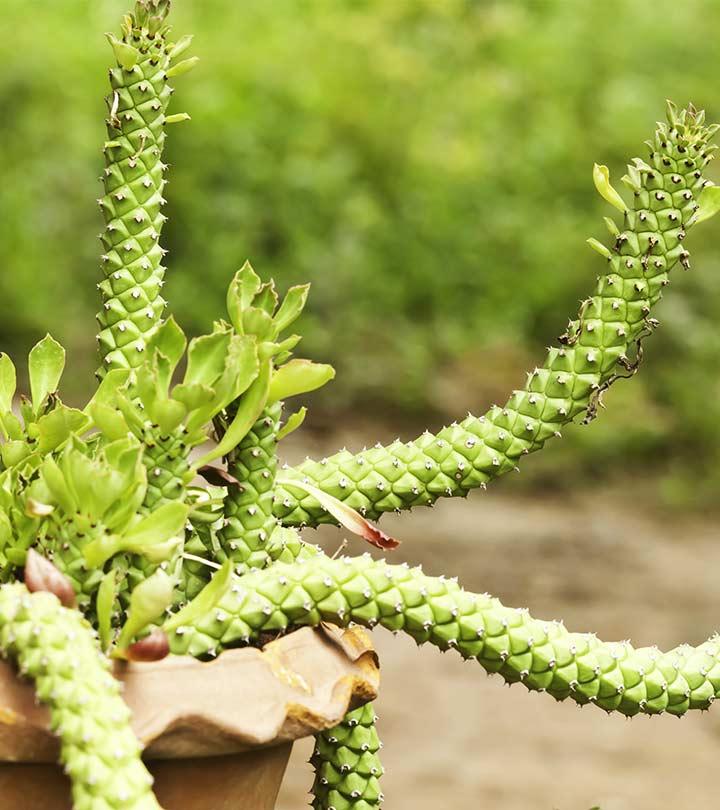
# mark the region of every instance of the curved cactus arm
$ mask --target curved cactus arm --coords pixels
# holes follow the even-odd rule
[[[165,304],[161,294],[165,268],[161,265],[164,252],[159,241],[165,219],[163,213],[166,164],[162,161],[166,125],[188,116],[167,116],[167,109],[172,91],[167,79],[195,64],[193,59],[172,65],[190,40],[169,44],[165,20],[170,5],[168,0],[137,0],[135,13],[125,18],[121,39],[108,35],[117,63],[110,73],[111,92],[107,98],[109,113],[107,124],[108,139],[105,144],[104,195],[99,201],[106,225],[101,237],[103,244],[102,268],[105,277],[99,285],[103,304],[98,316],[100,327],[98,341],[102,364],[98,374],[117,367],[135,367],[142,360],[147,338],[159,323]]]
[[[376,729],[377,718],[372,703],[366,705],[347,714],[343,721],[335,727],[316,736],[316,744],[311,760],[316,773],[313,789],[314,798],[312,806],[316,810],[375,810],[381,806],[383,799],[379,781],[383,771],[378,754],[381,746]]]
[[[152,791],[152,778],[141,761],[141,747],[131,728],[129,710],[121,698],[119,684],[111,675],[109,661],[100,651],[91,628],[77,611],[63,608],[54,595],[44,592],[30,594],[23,585],[13,584],[0,587],[0,654],[16,662],[21,673],[34,680],[38,698],[50,708],[52,729],[59,736],[61,744],[61,761],[71,781],[74,810],[121,810],[160,810]]]
[[[386,564],[368,557],[331,559],[323,555],[306,562],[291,564],[277,563],[264,571],[252,572],[239,579],[213,611],[172,633],[172,651],[200,656],[216,654],[224,648],[256,639],[260,634],[328,621],[345,626],[353,622],[370,627],[378,625],[410,635],[420,644],[428,642],[444,651],[453,649],[466,659],[476,659],[489,673],[498,673],[510,684],[521,682],[530,690],[547,692],[558,700],[571,699],[581,705],[593,703],[608,711],[617,711],[625,715],[669,713],[680,716],[690,709],[706,709],[720,693],[720,637],[714,637],[695,648],[683,645],[663,654],[655,647],[635,649],[628,642],[604,643],[593,634],[571,633],[560,623],[533,619],[526,610],[505,607],[496,598],[463,590],[455,580],[425,575],[420,568]]]
[[[668,272],[679,262],[688,268],[690,258],[682,240],[696,217],[697,197],[707,182],[701,174],[716,147],[707,145],[718,126],[704,126],[704,115],[690,108],[679,113],[670,104],[667,124],[660,124],[650,145],[650,164],[636,158],[624,180],[633,192],[632,204],[625,209],[623,231],[608,219],[615,240],[609,249],[591,240],[607,259],[608,268],[556,347],[550,349],[544,366],[529,373],[524,389],[515,391],[503,407],[493,406],[484,416],[472,416],[442,429],[437,435],[427,432],[414,441],[375,447],[355,455],[345,450],[320,462],[310,460],[287,472],[286,476],[302,478],[374,519],[384,512],[432,504],[442,496],[462,496],[515,468],[521,456],[540,450],[549,438],[560,435],[561,428],[583,414],[592,419],[602,393],[619,377],[631,374],[637,368],[641,341],[658,323],[649,316],[668,280]],[[315,525],[333,520],[312,496],[291,487],[279,487],[276,494],[275,513],[287,525]],[[607,181],[606,173],[596,171],[597,188],[616,205],[624,205]]]

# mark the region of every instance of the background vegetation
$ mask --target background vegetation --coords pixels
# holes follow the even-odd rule
[[[194,121],[170,130],[169,157],[171,164],[168,299],[189,331],[204,329],[220,310],[229,276],[247,258],[283,286],[310,279],[314,287],[306,320],[306,353],[336,363],[339,380],[316,402],[315,427],[340,414],[391,422],[409,413],[399,429],[410,435],[416,424],[482,408],[517,384],[591,287],[603,261],[583,244],[588,235],[604,238],[601,215],[611,213],[591,188],[592,161],[606,162],[618,180],[627,158],[640,153],[666,97],[707,107],[711,119],[719,116],[715,33],[720,29],[720,4],[707,0],[641,2],[536,0],[176,0],[175,24],[178,34],[194,30],[201,69],[177,81],[177,110],[188,110]],[[48,328],[72,350],[77,396],[90,385],[100,216],[91,203],[98,196],[108,49],[100,34],[115,25],[126,4],[117,0],[3,0],[3,64],[0,85],[0,345],[18,355]],[[711,500],[719,477],[720,233],[715,222],[692,234],[693,271],[676,277],[659,314],[664,326],[648,345],[648,356],[638,380],[615,387],[606,401],[609,407],[591,430],[570,430],[567,444],[533,467],[558,481],[579,472],[595,476],[603,463],[616,474],[650,462],[665,500],[685,504]]]

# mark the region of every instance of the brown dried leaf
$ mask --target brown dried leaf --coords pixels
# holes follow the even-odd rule
[[[24,582],[30,592],[47,591],[54,594],[65,607],[72,608],[76,607],[76,595],[72,583],[55,565],[33,549],[29,549],[27,554],[24,572]]]
[[[210,465],[204,465],[197,470],[197,473],[205,479],[210,485],[225,487],[235,487],[240,486],[240,481],[224,469]]]
[[[388,535],[372,523],[360,515],[357,511],[340,500],[305,481],[294,479],[284,479],[277,482],[284,486],[298,488],[313,496],[340,524],[350,531],[364,539],[372,545],[383,550],[395,549],[400,545],[400,541]]]

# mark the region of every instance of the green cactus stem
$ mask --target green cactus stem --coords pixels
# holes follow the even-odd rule
[[[577,319],[571,322],[559,345],[550,349],[545,364],[529,373],[525,387],[514,392],[504,407],[494,406],[483,416],[469,416],[434,435],[428,431],[414,441],[379,445],[355,455],[345,450],[320,462],[309,460],[284,475],[304,479],[373,519],[385,512],[432,504],[440,497],[462,496],[515,468],[522,456],[536,451],[582,413],[592,419],[602,394],[617,378],[634,373],[641,356],[640,341],[658,325],[650,315],[668,281],[668,273],[678,262],[687,268],[690,258],[683,239],[696,216],[698,195],[707,183],[702,172],[717,147],[707,144],[719,127],[704,125],[704,115],[691,107],[679,113],[669,104],[667,124],[660,124],[650,145],[650,164],[636,158],[624,180],[633,192],[632,204],[625,209],[623,230],[607,219],[614,241],[609,249],[592,240],[607,259],[608,270],[599,278],[593,295],[583,302]],[[333,521],[314,497],[291,487],[277,488],[274,514],[286,525],[313,525]],[[601,171],[595,180],[599,190],[616,205],[623,204]]]
[[[664,654],[654,647],[635,649],[627,642],[605,643],[592,634],[570,633],[561,622],[535,620],[524,610],[508,608],[489,595],[466,592],[455,580],[425,575],[420,568],[389,564],[364,557],[333,559],[320,555],[308,562],[289,564],[278,563],[263,571],[252,572],[239,579],[214,610],[189,624],[175,629],[170,640],[174,652],[201,656],[215,655],[227,647],[252,641],[262,633],[281,632],[299,625],[316,625],[325,620],[345,627],[352,622],[369,627],[380,626],[410,635],[418,644],[429,643],[444,651],[455,650],[465,659],[475,659],[490,673],[499,673],[509,684],[523,683],[529,690],[547,692],[557,700],[573,699],[579,705],[592,704],[627,715],[668,713],[679,716],[691,709],[707,709],[720,693],[720,637],[715,636],[696,648],[684,644]]]
[[[93,630],[77,611],[63,608],[55,596],[46,592],[31,594],[20,583],[0,587],[0,654],[16,662],[20,673],[34,680],[37,697],[50,708],[52,730],[61,738],[61,762],[72,782],[73,810],[161,810],[152,792],[152,778],[141,761],[141,746],[130,727],[130,713],[120,694],[120,685],[111,675],[109,660],[100,652]]]
[[[167,80],[179,66],[171,67],[172,62],[184,48],[184,42],[173,45],[167,41],[168,29],[164,22],[170,6],[168,0],[139,0],[134,14],[126,17],[121,39],[108,35],[118,64],[110,71],[111,92],[107,98],[109,113],[107,124],[108,139],[105,145],[104,195],[99,201],[106,225],[101,237],[105,251],[102,257],[103,280],[99,285],[103,304],[98,317],[100,328],[98,340],[102,363],[99,374],[116,367],[135,367],[141,362],[148,338],[159,323],[165,304],[161,291],[164,282],[163,251],[160,245],[160,236],[166,218],[163,214],[166,164],[162,162],[166,125],[176,119],[166,114],[172,90]]]
[[[228,458],[228,472],[238,483],[229,485],[224,504],[224,526],[219,535],[222,551],[233,561],[235,569],[239,573],[252,568],[264,568],[271,560],[267,544],[277,524],[273,511],[273,494],[277,465],[277,436],[282,406],[281,402],[276,402],[265,409],[250,431]]]
[[[376,729],[377,718],[372,703],[366,705],[347,714],[339,725],[316,736],[316,744],[311,761],[315,770],[315,780],[313,788],[314,800],[311,806],[316,810],[374,810],[380,807],[383,799],[379,781],[383,771],[378,754],[381,746]]]

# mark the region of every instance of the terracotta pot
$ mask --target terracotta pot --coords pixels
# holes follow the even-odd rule
[[[273,810],[293,741],[337,724],[347,711],[375,698],[379,682],[378,662],[366,633],[358,628],[342,631],[328,625],[317,629],[304,628],[273,641],[260,650],[252,648],[227,651],[209,664],[174,655],[158,663],[118,664],[116,675],[125,685],[124,696],[133,713],[133,728],[145,747],[145,758],[156,779],[156,793],[164,810]],[[48,729],[48,711],[36,703],[32,685],[19,679],[11,667],[0,661],[0,810],[71,810],[69,784],[57,764],[58,742]]]

